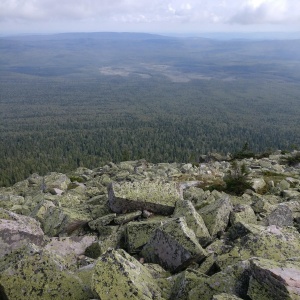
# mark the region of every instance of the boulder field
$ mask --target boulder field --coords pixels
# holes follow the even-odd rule
[[[109,163],[93,170],[82,167],[67,174],[53,172],[43,176],[35,174],[11,187],[0,188],[0,299],[6,300],[63,299],[87,300],[91,299],[112,300],[132,299],[141,300],[151,299],[162,300],[232,300],[236,299],[259,300],[295,300],[300,298],[300,163],[288,164],[299,152],[285,154],[279,151],[263,158],[243,158],[232,164],[227,158],[220,155],[202,156],[204,162],[195,164],[173,163],[152,164],[144,160]],[[248,186],[240,193],[228,188],[226,179],[229,175],[247,182]]]

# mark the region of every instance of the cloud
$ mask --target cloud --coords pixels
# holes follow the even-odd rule
[[[229,20],[230,23],[234,23],[247,25],[250,24],[287,24],[300,23],[300,2],[297,0],[247,0],[239,9]]]
[[[42,20],[80,20],[90,18],[98,19],[102,18],[114,20],[119,20],[138,21],[143,20],[152,21],[163,20],[167,21],[172,20],[177,20],[206,21],[209,17],[208,8],[215,5],[209,5],[207,0],[202,0],[198,1],[194,0],[189,1],[175,0],[166,1],[156,0],[149,1],[143,0],[58,0],[1,0],[0,5],[0,20],[23,20],[27,21]],[[216,3],[220,1],[210,1]]]
[[[80,28],[78,24],[89,26],[88,23],[96,29],[109,28],[104,26],[106,24],[112,24],[111,28],[115,28],[121,30],[126,30],[127,25],[134,29],[134,25],[146,24],[157,28],[162,24],[166,28],[181,28],[180,25],[189,26],[193,31],[193,28],[204,28],[204,26],[217,25],[221,28],[225,26],[265,24],[300,24],[300,0],[294,0],[179,0],[65,0],[0,0],[0,23],[2,27],[17,26],[16,24],[26,24],[29,26],[37,28],[43,23],[53,27],[59,28],[59,24],[63,24],[72,28],[70,24],[77,24],[77,28]]]

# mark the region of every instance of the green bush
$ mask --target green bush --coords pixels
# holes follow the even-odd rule
[[[224,191],[230,194],[237,195],[241,195],[248,189],[252,189],[251,185],[248,180],[247,176],[248,174],[247,169],[245,164],[240,165],[235,161],[234,160],[232,164],[232,168],[229,172],[228,175],[224,177],[224,181],[226,185]]]
[[[300,164],[300,154],[299,152],[295,154],[293,154],[290,156],[284,158],[283,161],[285,163],[289,165],[290,166],[294,166],[298,164]]]

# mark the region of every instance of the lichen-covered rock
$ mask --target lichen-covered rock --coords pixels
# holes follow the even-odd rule
[[[201,216],[195,209],[193,205],[190,201],[186,201],[182,200],[184,201],[177,201],[174,213],[173,212],[173,217],[185,217],[186,222],[189,228],[193,230],[201,245],[204,246],[211,241],[211,238],[207,228]]]
[[[50,207],[55,207],[55,204],[51,201],[43,199],[41,199],[41,200],[36,206],[33,211],[32,211],[30,216],[36,219],[40,222],[42,223],[44,221],[45,215],[47,211]]]
[[[82,192],[82,194],[77,192],[76,190],[69,190],[71,191],[67,191],[64,193],[57,194],[51,193],[56,196],[53,199],[54,202],[59,203],[60,206],[63,207],[71,208],[72,207],[76,207],[85,202],[88,198]]]
[[[187,299],[190,290],[196,287],[199,281],[199,278],[203,278],[201,277],[208,278],[204,275],[195,270],[189,269],[188,269],[174,276],[173,281],[172,287],[172,291],[170,296],[169,299],[183,300]]]
[[[300,192],[296,190],[283,190],[281,193],[283,197],[287,199],[288,200],[300,199]]]
[[[142,211],[135,211],[130,213],[119,215],[118,216],[114,218],[114,223],[119,225],[127,223],[136,219],[142,215]]]
[[[54,189],[56,189],[63,190],[63,191],[67,190],[68,186],[71,182],[69,178],[64,174],[52,172],[44,177],[44,183],[43,181],[44,187],[45,188],[43,188],[45,192],[50,192]]]
[[[42,227],[45,233],[50,236],[55,236],[62,235],[66,236],[70,235],[77,230],[81,228],[88,223],[92,219],[88,212],[73,208],[54,207],[50,206],[46,211],[44,215],[44,219],[41,221]]]
[[[148,300],[153,299],[162,300],[161,291],[159,287],[147,269],[135,259],[129,255],[123,250],[109,250],[101,256],[97,261],[94,269],[94,273],[92,279],[92,287],[102,300],[114,300],[125,299]]]
[[[153,217],[155,218],[150,218],[149,220],[137,222],[131,222],[127,224],[126,229],[126,247],[129,253],[135,253],[139,252],[144,245],[149,241],[153,234],[155,230],[165,223],[169,221],[170,220],[160,217]]]
[[[50,238],[46,245],[45,244],[44,249],[57,254],[64,258],[67,261],[76,265],[78,256],[83,255],[88,247],[92,245],[98,238],[95,236],[75,236],[71,237],[61,237],[63,238],[56,237]]]
[[[178,218],[161,226],[160,228],[156,229],[151,239],[144,247],[140,255],[145,258],[146,262],[158,263],[163,267],[168,270],[177,272],[186,268],[192,263],[196,261],[200,261],[205,258],[207,254],[205,250],[202,248],[197,239],[194,232],[188,227],[184,218]]]
[[[89,294],[84,288],[82,283],[79,278],[67,270],[64,260],[58,256],[45,250],[39,250],[24,256],[13,265],[5,269],[0,275],[0,281],[4,292],[8,300],[39,299],[56,299],[89,300]]]
[[[33,243],[37,245],[41,245],[44,240],[44,234],[40,226],[39,222],[30,217],[19,215],[9,211],[0,208],[0,257],[1,257],[12,251],[17,249],[29,243]]]
[[[242,205],[235,205],[233,209],[230,214],[230,224],[233,225],[237,223],[238,222],[252,223],[255,224],[257,223],[257,218],[253,210],[250,205],[240,204]]]
[[[89,227],[93,230],[97,230],[99,231],[101,230],[103,226],[107,225],[113,221],[116,216],[115,212],[114,214],[109,214],[102,217],[100,217],[95,220],[91,221],[88,223]]]
[[[116,249],[119,248],[124,248],[125,227],[121,226],[103,226],[101,230],[98,226],[99,237],[98,241],[95,242],[88,247],[86,249],[84,254],[89,257],[96,259],[100,256],[110,248]]]
[[[224,232],[228,225],[230,213],[231,212],[233,208],[230,200],[228,196],[225,197],[218,200],[217,200],[211,204],[206,206],[199,211],[199,212],[203,219],[206,225],[211,236],[214,237],[218,235],[220,233]]]
[[[94,262],[92,263],[79,268],[78,270],[74,271],[75,275],[79,277],[82,282],[84,290],[89,294],[89,299],[98,299],[99,297],[95,291],[91,289],[93,288],[91,287],[92,283],[92,279],[94,271],[95,264]]]
[[[264,221],[265,225],[275,225],[281,227],[288,226],[292,226],[293,224],[293,214],[291,210],[287,205],[283,204],[279,204],[265,219]]]
[[[215,274],[210,277],[206,276],[199,277],[198,281],[194,288],[191,289],[188,295],[188,300],[211,300],[213,296],[221,293],[225,293],[238,296],[245,299],[247,293],[250,275],[250,265],[248,261],[242,261],[227,268],[223,271]]]
[[[270,213],[273,209],[274,211],[275,205],[271,203],[264,197],[255,195],[253,198],[253,202],[251,206],[253,209],[255,213],[265,213],[263,214]]]
[[[265,229],[266,227],[260,225],[248,223],[241,221],[240,221],[232,225],[227,233],[227,237],[228,236],[230,240],[235,241],[233,240],[239,239],[249,234],[258,235],[262,233]]]
[[[290,187],[290,183],[285,180],[281,180],[278,184],[278,186],[280,189],[281,190],[288,190]]]
[[[240,298],[234,295],[225,293],[220,293],[222,294],[214,295],[212,298],[212,300],[242,300],[242,298]]]
[[[252,258],[251,261],[251,272],[252,276],[249,287],[248,294],[253,300],[265,300],[270,299],[279,300],[283,299],[290,300],[300,299],[300,262],[294,262],[286,261],[280,262],[259,258]]]
[[[251,227],[261,232],[254,232],[246,234],[244,232],[242,238],[236,241],[235,245],[228,253],[220,255],[216,261],[222,270],[227,266],[235,263],[235,262],[248,259],[252,257],[259,257],[279,261],[287,259],[291,257],[295,257],[299,256],[300,242],[300,233],[293,227],[287,227],[281,228],[274,225],[266,227],[260,230],[258,226],[252,224]],[[245,226],[249,228],[249,224],[244,224]]]
[[[262,178],[255,178],[251,179],[251,187],[257,192],[259,192],[265,188],[267,184],[266,183],[264,179]]]
[[[15,205],[23,205],[25,202],[25,200],[23,196],[16,195],[10,194],[0,194],[0,206],[1,208],[11,210],[11,208]]]
[[[175,182],[168,183],[145,181],[140,181],[138,182],[133,182],[113,183],[108,186],[109,200],[109,205],[112,211],[118,213],[132,212],[138,210],[148,210],[163,215],[169,215],[173,213],[175,206],[177,200],[183,199],[180,193],[178,184],[174,183]]]

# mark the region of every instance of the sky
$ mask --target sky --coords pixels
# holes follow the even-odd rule
[[[203,32],[300,32],[300,0],[181,0],[69,0],[0,0],[0,34],[39,33],[78,32],[101,32],[105,31],[130,32],[167,33],[182,34],[195,34]]]

